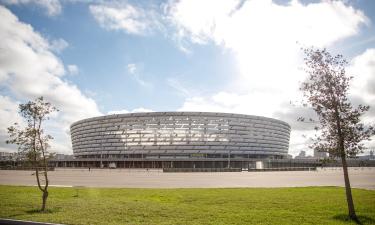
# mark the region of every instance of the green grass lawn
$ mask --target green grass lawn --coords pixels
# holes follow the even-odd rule
[[[44,213],[38,212],[41,201],[41,193],[34,187],[0,186],[0,217],[70,224],[216,224],[344,224],[356,224],[346,219],[347,210],[344,188],[328,187],[282,188],[248,188],[226,189],[132,189],[98,188],[50,188],[50,196],[47,203],[48,212]],[[375,224],[375,191],[353,189],[356,210],[362,224]]]

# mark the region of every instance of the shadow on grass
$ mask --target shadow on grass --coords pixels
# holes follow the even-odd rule
[[[367,224],[375,224],[375,219],[365,216],[358,215],[358,220],[356,221],[352,220],[347,214],[338,214],[333,217],[333,219],[338,220],[342,222],[353,222],[360,225]]]
[[[56,213],[60,211],[60,208],[55,208],[51,209],[47,209],[44,211],[39,210],[41,209],[34,209],[23,211],[23,213],[18,213],[10,215],[9,214],[9,218],[15,218],[19,216],[29,215],[38,214],[49,214]]]
[[[51,209],[47,209],[44,211],[39,210],[41,209],[35,209],[24,211],[28,214],[47,214],[59,212],[61,210],[58,208],[55,208]]]
[[[79,189],[75,189],[75,195],[74,193],[73,197],[78,198],[79,196]]]

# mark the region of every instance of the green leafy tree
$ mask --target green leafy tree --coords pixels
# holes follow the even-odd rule
[[[47,151],[49,147],[48,142],[54,138],[50,135],[46,134],[42,126],[44,121],[49,119],[49,114],[58,110],[50,103],[44,101],[43,97],[39,97],[33,101],[30,101],[25,104],[19,104],[19,112],[26,122],[26,127],[22,128],[16,123],[12,126],[8,128],[8,133],[10,137],[6,142],[8,144],[16,144],[18,147],[19,153],[25,157],[31,164],[34,169],[37,183],[39,189],[42,193],[42,204],[41,211],[45,211],[48,194],[48,187],[49,183],[48,176],[48,160],[52,155]]]
[[[373,125],[365,125],[361,122],[360,118],[365,112],[369,110],[369,106],[365,105],[360,105],[354,108],[348,98],[349,83],[353,77],[347,76],[345,68],[348,62],[340,55],[333,56],[325,49],[322,50],[313,48],[304,49],[306,70],[309,75],[307,80],[302,83],[301,89],[307,102],[305,106],[310,107],[316,112],[318,119],[318,125],[314,128],[319,132],[314,139],[313,149],[323,152],[328,152],[331,158],[332,157],[341,159],[343,171],[349,215],[350,218],[357,221],[357,217],[355,212],[347,166],[347,157],[353,157],[362,152],[364,148],[363,141],[370,140],[370,137],[375,134]]]

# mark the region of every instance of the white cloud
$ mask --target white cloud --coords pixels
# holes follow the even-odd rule
[[[170,2],[170,4],[166,5],[166,10],[168,13],[167,17],[171,23],[175,25],[177,29],[176,36],[180,38],[189,38],[192,42],[202,44],[206,43],[212,39],[218,24],[222,23],[226,18],[226,17],[230,17],[231,12],[235,9],[239,1],[234,0],[224,1],[219,2],[212,0],[205,1],[191,0],[186,1],[180,1]]]
[[[310,108],[304,107],[300,105],[295,105],[292,103],[289,104],[285,103],[280,107],[279,111],[274,112],[273,117],[280,119],[290,124],[293,130],[298,131],[304,132],[313,130],[316,125],[319,125],[313,121],[318,121],[318,119],[316,113],[312,110],[314,109]],[[304,122],[298,121],[297,121],[299,117],[303,117],[305,120]],[[312,121],[309,120],[311,119]]]
[[[51,48],[54,52],[59,53],[63,51],[63,50],[69,46],[69,43],[64,40],[65,39],[60,38],[59,39],[53,40],[52,40],[50,44]]]
[[[115,110],[107,112],[107,115],[120,114],[124,114],[129,113],[131,112],[125,109],[121,110]]]
[[[360,104],[369,105],[371,109],[361,118],[365,123],[369,123],[375,126],[375,48],[370,48],[361,54],[353,58],[351,62],[350,66],[347,70],[349,74],[354,76],[354,77],[350,91],[350,97],[352,101],[356,104]],[[371,141],[366,143],[367,147],[375,148],[375,137],[373,137]]]
[[[30,4],[34,4],[46,10],[47,15],[51,16],[55,16],[61,13],[62,8],[61,4],[59,0],[0,0],[1,3],[12,5],[20,4],[25,5]]]
[[[354,75],[353,86],[352,91],[354,95],[360,96],[366,99],[371,101],[369,102],[374,102],[375,94],[375,48],[370,48],[360,55],[356,56],[352,61],[350,68],[349,67],[348,72]]]
[[[146,88],[151,88],[153,87],[152,83],[150,83],[141,78],[141,75],[139,73],[139,69],[137,65],[133,63],[131,63],[127,65],[127,70],[128,72],[137,83],[142,86]]]
[[[79,69],[77,65],[71,64],[72,65],[68,65],[67,68],[70,75],[77,75],[79,73]]]
[[[127,65],[128,71],[130,74],[134,74],[135,73],[137,69],[136,64],[132,63]]]
[[[269,0],[260,0],[246,1],[241,5],[239,0],[225,1],[219,3],[214,0],[203,1],[195,0],[184,0],[176,2],[171,2],[167,7],[169,20],[176,25],[180,36],[189,38],[196,43],[204,43],[212,40],[227,47],[237,50],[238,45],[243,47],[246,42],[252,47],[256,47],[257,43],[262,45],[257,48],[263,48],[262,43],[276,47],[279,42],[288,42],[293,44],[298,40],[308,45],[324,46],[346,37],[352,36],[358,32],[359,26],[363,23],[367,23],[368,19],[359,11],[339,1],[325,2],[315,3],[304,5],[296,1],[292,1],[287,5],[279,5]]]
[[[109,30],[121,30],[131,34],[141,35],[149,33],[154,29],[160,26],[160,25],[155,14],[151,9],[147,11],[139,7],[126,3],[111,2],[113,3],[106,3],[91,5],[89,7],[91,13],[102,28]]]
[[[301,55],[297,41],[303,45],[328,46],[347,37],[354,35],[358,32],[360,25],[366,23],[368,19],[364,16],[362,12],[345,5],[341,2],[325,2],[303,5],[295,1],[286,6],[277,5],[271,1],[258,0],[247,1],[238,9],[239,1],[226,1],[219,3],[215,1],[181,0],[170,4],[169,9],[169,20],[176,25],[178,35],[182,38],[190,39],[194,43],[202,44],[211,41],[224,48],[232,50],[236,56],[240,73],[237,78],[239,84],[246,88],[256,91],[269,91],[282,92],[286,89],[290,92],[296,90],[283,87],[297,86],[302,76],[298,68],[300,64]],[[291,96],[295,93],[287,93]]]
[[[294,130],[292,129],[290,137],[291,141],[289,149],[289,154],[293,155],[294,156],[298,155],[301,151],[305,151],[307,155],[313,155],[313,150],[308,147],[309,146],[313,143],[311,139],[312,138],[313,138],[316,133],[315,131],[311,130],[299,131],[301,130]]]
[[[255,92],[251,93],[240,93],[233,91],[223,91],[207,96],[195,96],[187,98],[182,106],[178,111],[213,111],[233,113],[240,113],[272,117],[279,104],[278,98],[273,99],[275,94],[271,93],[259,93]],[[265,100],[268,101],[268,105],[264,103]]]
[[[145,112],[154,112],[153,110],[141,107],[140,108],[136,108],[130,111],[125,109],[121,110],[117,110],[111,111],[108,112],[107,115],[118,114],[134,113]]]
[[[134,109],[130,112],[134,113],[141,112],[155,112],[153,110],[141,107],[139,108]]]
[[[9,145],[6,145],[4,141],[8,139],[8,136],[6,128],[16,123],[23,125],[22,119],[21,118],[18,114],[18,103],[11,100],[9,97],[0,95],[0,106],[1,104],[0,111],[0,129],[0,141],[0,151],[5,151],[9,150]]]
[[[174,89],[180,94],[185,97],[190,97],[194,95],[191,93],[197,93],[196,91],[192,91],[191,88],[189,88],[185,87],[177,77],[171,77],[166,80],[166,81],[168,85]]]
[[[33,99],[39,96],[43,96],[60,110],[58,118],[50,122],[49,126],[55,128],[52,132],[56,133],[55,138],[54,145],[64,145],[64,149],[58,149],[61,151],[70,151],[70,138],[68,133],[70,124],[75,121],[84,118],[101,114],[94,100],[84,95],[75,85],[63,80],[65,73],[64,66],[60,60],[52,52],[52,48],[48,41],[44,38],[29,25],[19,21],[17,17],[4,7],[0,5],[0,40],[1,38],[0,47],[1,51],[0,56],[0,86],[9,91],[14,98],[7,100],[16,104],[15,99],[23,101]],[[5,116],[0,115],[0,120],[5,120]],[[0,127],[3,133],[6,127]]]
[[[300,50],[301,46],[333,47],[339,41],[357,34],[361,26],[368,24],[368,18],[360,11],[339,1],[325,1],[317,3],[303,4],[295,0],[285,5],[279,5],[271,1],[260,0],[246,1],[241,5],[241,1],[216,1],[182,0],[177,2],[171,2],[166,6],[167,18],[177,29],[176,33],[179,43],[206,44],[211,42],[234,53],[239,73],[233,76],[234,82],[224,90],[208,95],[198,95],[188,96],[179,110],[194,111],[216,111],[251,114],[281,118],[290,122],[297,133],[302,129],[293,121],[292,116],[311,116],[311,111],[287,106],[290,101],[299,101],[301,94],[298,89],[301,81],[305,79],[306,75],[300,68],[303,64],[303,56]],[[301,148],[303,140],[293,140],[299,135],[292,134],[290,151],[294,153]],[[189,44],[181,46],[186,48]],[[300,113],[304,115],[296,115]]]

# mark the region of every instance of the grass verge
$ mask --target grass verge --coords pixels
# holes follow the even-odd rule
[[[0,217],[27,220],[72,224],[216,224],[321,224],[356,224],[346,218],[347,209],[344,189],[336,187],[277,188],[193,189],[136,189],[102,188],[50,188],[50,193],[47,204],[48,211],[44,213],[38,211],[41,201],[41,193],[34,187],[0,186]],[[375,191],[357,189],[353,189],[355,205],[361,224],[375,224]]]

